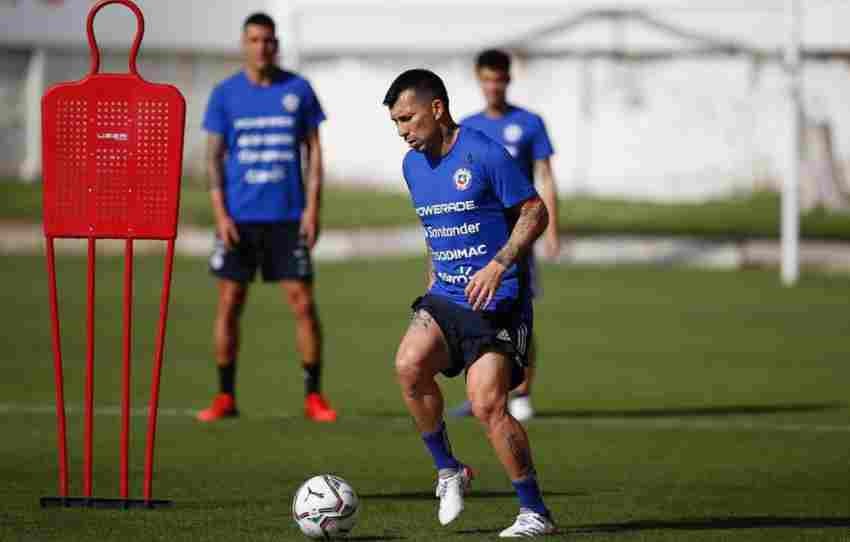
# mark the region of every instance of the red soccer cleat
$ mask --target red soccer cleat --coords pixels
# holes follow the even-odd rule
[[[217,421],[224,418],[237,417],[239,412],[236,408],[235,399],[231,394],[219,393],[215,397],[211,406],[197,413],[196,419],[201,422],[208,422]]]
[[[319,393],[309,393],[305,399],[305,417],[317,422],[334,422],[337,418],[337,414]]]

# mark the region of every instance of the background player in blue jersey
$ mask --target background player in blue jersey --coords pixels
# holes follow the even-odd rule
[[[475,473],[456,459],[452,452],[443,418],[444,398],[435,378],[437,374],[453,377],[466,370],[466,389],[474,412],[519,496],[520,512],[514,524],[501,532],[502,537],[533,536],[552,533],[556,529],[539,490],[526,431],[507,411],[508,391],[522,381],[532,320],[526,256],[536,238],[541,235],[547,224],[547,210],[531,183],[503,147],[476,130],[458,127],[450,116],[448,95],[441,79],[429,70],[410,70],[397,77],[383,98],[400,135],[411,148],[404,159],[403,171],[415,209],[422,223],[430,254],[429,291],[413,303],[414,316],[396,354],[396,369],[404,400],[438,469],[439,521],[444,525],[454,520],[463,509],[463,497]]]
[[[541,238],[545,257],[556,258],[560,250],[558,226],[557,191],[550,160],[554,152],[543,121],[541,117],[507,101],[507,89],[510,83],[510,58],[504,51],[489,49],[478,55],[476,63],[476,74],[486,102],[485,109],[462,120],[461,125],[477,129],[504,146],[518,164],[527,177],[538,182],[541,197],[546,205],[549,215],[549,225]],[[522,384],[515,389],[509,402],[509,409],[512,415],[521,421],[525,421],[533,417],[534,412],[530,401],[531,387],[534,377],[537,350],[536,341],[531,344],[526,377]],[[540,292],[536,266],[533,257],[530,259],[532,294],[538,296]],[[451,411],[456,415],[471,415],[471,405],[468,401]]]
[[[210,191],[217,227],[215,246],[210,261],[211,272],[218,277],[218,306],[214,330],[216,360],[219,376],[219,391],[210,407],[197,414],[199,421],[210,421],[237,415],[235,396],[235,373],[240,334],[239,322],[250,282],[260,266],[264,281],[280,283],[295,317],[297,347],[302,357],[306,389],[305,416],[317,421],[334,421],[337,417],[320,393],[321,351],[321,330],[313,295],[310,252],[318,237],[321,187],[323,174],[319,126],[326,117],[309,83],[299,75],[280,69],[277,65],[278,43],[273,20],[265,14],[257,13],[247,18],[243,25],[242,42],[244,69],[217,85],[211,95],[202,125],[208,134],[207,168],[211,183]],[[303,144],[307,152],[306,190],[302,179],[301,148]]]

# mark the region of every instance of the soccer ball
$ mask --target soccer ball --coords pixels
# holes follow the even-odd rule
[[[313,477],[304,482],[296,492],[292,502],[292,512],[293,518],[302,532],[310,538],[328,540],[332,538],[347,535],[354,526],[359,512],[359,500],[353,488],[343,479],[332,475],[326,474]]]

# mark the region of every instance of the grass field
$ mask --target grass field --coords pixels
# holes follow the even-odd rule
[[[571,197],[562,200],[559,207],[560,223],[564,231],[573,234],[616,234],[696,236],[714,238],[777,238],[779,234],[779,195],[760,191],[751,195],[698,203],[670,204],[585,197]],[[326,189],[323,204],[323,228],[353,228],[407,226],[418,223],[406,194],[348,187],[331,186]],[[37,221],[41,214],[40,185],[29,185],[12,182],[0,182],[0,218]],[[801,219],[801,234],[805,239],[850,240],[850,214],[829,213],[817,209],[804,214]],[[209,225],[213,222],[207,191],[188,184],[183,190],[181,202],[181,222],[189,224]]]
[[[778,287],[775,273],[546,267],[546,297],[538,304],[536,329],[542,338],[540,379],[535,400],[541,415],[528,425],[543,486],[566,540],[850,540],[850,386],[850,319],[847,312],[850,278],[809,275],[794,290]],[[4,358],[0,366],[0,418],[4,432],[0,452],[0,540],[171,540],[300,540],[289,514],[289,498],[300,482],[311,474],[334,471],[349,480],[362,496],[362,515],[353,540],[489,540],[513,519],[516,504],[509,485],[475,421],[450,421],[454,450],[482,472],[464,515],[447,529],[437,525],[431,464],[403,409],[391,369],[394,349],[407,321],[407,302],[420,291],[421,262],[410,259],[320,265],[318,293],[326,329],[326,390],[342,417],[332,426],[311,425],[300,418],[301,378],[291,340],[291,320],[273,286],[256,287],[248,304],[239,384],[242,418],[212,426],[197,425],[188,413],[206,404],[214,388],[209,339],[214,293],[202,260],[177,260],[162,397],[155,496],[177,501],[174,510],[129,512],[38,509],[38,496],[56,493],[52,367],[42,258],[10,257],[0,269]],[[104,259],[98,269],[97,403],[104,409],[95,417],[95,491],[104,497],[117,495],[120,340],[120,260]],[[60,281],[72,456],[72,486],[79,492],[85,260],[62,255]],[[155,257],[138,261],[134,406],[142,408],[148,382],[161,263]],[[140,494],[144,419],[135,417],[133,491]],[[461,398],[461,382],[446,383],[450,403]]]

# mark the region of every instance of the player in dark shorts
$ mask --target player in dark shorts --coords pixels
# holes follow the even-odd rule
[[[476,61],[476,73],[486,104],[484,110],[462,120],[461,125],[477,129],[495,141],[503,145],[529,179],[539,181],[541,198],[545,203],[550,217],[549,224],[541,239],[545,257],[555,259],[561,250],[558,230],[557,191],[550,161],[554,151],[544,123],[540,116],[507,101],[507,90],[510,83],[510,57],[501,50],[490,49],[479,54]],[[535,374],[537,349],[535,339],[530,345],[529,364],[525,371],[525,381],[512,392],[508,407],[512,415],[520,421],[527,421],[533,417],[534,411],[531,402],[531,392]],[[537,266],[532,254],[529,261],[533,298],[541,294]],[[452,410],[452,414],[458,416],[468,416],[472,414],[471,405],[468,401]]]
[[[218,305],[214,329],[216,362],[219,375],[219,390],[210,406],[197,414],[198,421],[209,422],[237,415],[235,379],[240,332],[240,318],[250,284],[259,270],[264,281],[279,283],[295,317],[297,348],[301,355],[305,381],[305,415],[314,421],[328,422],[336,420],[336,413],[320,393],[321,357],[321,329],[313,294],[313,273],[310,254],[319,233],[320,196],[323,173],[319,125],[326,117],[309,82],[296,74],[277,67],[278,42],[273,21],[267,14],[257,13],[245,19],[242,33],[243,69],[216,86],[210,98],[202,125],[207,134],[207,166],[212,204],[216,220],[216,235],[214,249],[209,261],[211,273],[218,278]],[[301,146],[307,150],[307,182],[302,179]]]
[[[437,469],[438,519],[443,526],[455,520],[464,508],[464,496],[475,473],[455,458],[450,445],[443,416],[444,400],[434,376],[441,373],[450,378],[465,371],[467,396],[519,498],[520,510],[515,523],[500,533],[502,537],[535,536],[553,533],[556,527],[540,493],[526,431],[507,409],[509,391],[522,381],[533,323],[526,256],[547,223],[547,210],[531,183],[504,148],[477,130],[457,126],[449,112],[449,99],[442,79],[428,70],[410,70],[400,75],[391,85],[384,100],[399,134],[411,148],[403,161],[403,172],[416,213],[420,217],[430,254],[428,293],[413,302],[413,319],[398,348],[395,365],[403,397]]]

